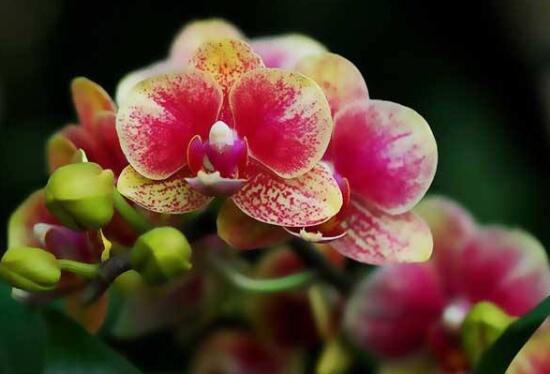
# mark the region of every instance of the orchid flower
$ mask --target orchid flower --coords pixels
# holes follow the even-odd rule
[[[123,102],[132,88],[138,83],[148,78],[168,73],[180,72],[185,68],[199,47],[203,43],[226,38],[237,39],[250,42],[251,47],[262,59],[267,67],[288,69],[294,66],[298,61],[306,56],[326,51],[325,47],[317,41],[307,36],[296,33],[249,39],[234,25],[224,19],[212,18],[211,19],[197,20],[186,24],[175,37],[172,43],[167,57],[150,65],[127,74],[118,84],[116,92],[116,100],[119,104]]]
[[[214,196],[229,196],[236,206],[248,215],[262,222],[283,226],[308,226],[322,223],[337,213],[342,204],[342,194],[329,169],[320,162],[329,142],[332,130],[332,121],[327,101],[317,84],[299,73],[265,68],[261,60],[244,41],[231,39],[202,44],[183,72],[155,77],[138,83],[123,102],[117,115],[117,130],[122,148],[130,164],[119,177],[118,188],[123,195],[148,210],[164,213],[184,213],[205,207]]]
[[[61,225],[58,221],[45,207],[45,199],[43,191],[39,190],[32,194],[14,211],[9,220],[8,227],[8,248],[25,247],[25,246],[42,248],[55,255],[57,259],[73,260],[91,264],[99,262],[102,254],[110,245],[100,233],[89,233],[73,231]],[[85,284],[85,280],[71,273],[63,272],[59,283],[55,290],[47,294],[31,293],[17,289],[13,289],[13,296],[18,299],[29,302],[40,301],[48,301],[50,298],[67,295],[67,313],[77,320],[90,332],[96,332],[101,326],[106,315],[107,307],[107,299],[105,295],[89,306],[83,306],[80,302],[81,292]]]
[[[375,353],[393,365],[404,359],[412,365],[420,360],[409,357],[422,354],[427,365],[437,367],[439,371],[426,370],[421,373],[465,371],[471,366],[460,344],[460,332],[463,321],[474,304],[485,301],[492,303],[512,317],[520,316],[531,309],[550,293],[550,274],[548,260],[544,249],[538,241],[526,232],[491,226],[487,227],[479,226],[465,210],[450,200],[436,197],[427,199],[420,204],[417,211],[430,225],[434,239],[434,256],[429,262],[421,264],[394,264],[381,267],[359,284],[348,302],[345,314],[345,330],[356,344]],[[531,356],[540,358],[540,352],[528,346],[524,349],[531,353],[521,358],[521,353],[516,360],[527,360]],[[540,340],[548,342],[548,333],[542,328]],[[545,365],[546,371],[525,371],[529,373],[546,373],[550,367]],[[526,366],[517,362],[512,367]],[[548,343],[539,349],[549,349]],[[410,367],[407,373],[415,372]]]

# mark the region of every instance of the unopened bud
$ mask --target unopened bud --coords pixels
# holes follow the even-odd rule
[[[191,268],[190,258],[191,256],[191,247],[186,238],[179,230],[171,227],[158,227],[140,236],[136,242],[132,251],[131,263],[134,270],[138,271],[147,282],[153,284],[158,284],[167,281],[185,273]]]
[[[0,275],[13,286],[19,289],[27,291],[46,291],[54,289],[60,280],[61,271],[54,255],[40,248],[24,247],[16,247],[6,251],[0,262]]]
[[[462,327],[462,339],[463,347],[471,363],[475,364],[479,359],[483,353],[489,346],[493,344],[502,333],[515,319],[510,316],[497,306],[489,302],[482,302],[475,305],[467,315]]]
[[[46,203],[49,210],[67,227],[79,230],[96,230],[107,224],[111,219],[114,213],[113,192],[114,188],[113,179],[113,173],[109,170],[103,170],[98,164],[87,162],[71,164],[59,168],[52,174],[45,189]]]

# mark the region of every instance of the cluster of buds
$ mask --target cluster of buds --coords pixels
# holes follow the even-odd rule
[[[528,234],[499,229],[479,229],[462,209],[445,200],[426,200],[413,210],[427,192],[437,167],[437,146],[427,121],[414,110],[394,102],[371,99],[365,80],[353,63],[308,37],[296,34],[248,40],[235,26],[218,19],[188,24],[177,36],[166,59],[129,74],[118,84],[115,103],[99,85],[85,78],[75,78],[71,87],[79,124],[67,126],[50,138],[47,149],[50,177],[44,189],[34,193],[11,215],[8,248],[0,263],[0,275],[14,287],[14,297],[30,303],[66,297],[67,312],[92,332],[99,330],[105,317],[109,286],[116,285],[126,298],[114,331],[121,336],[135,336],[169,325],[181,326],[190,321],[198,329],[223,311],[244,316],[251,328],[218,330],[202,343],[191,366],[196,373],[217,372],[230,362],[237,372],[287,373],[304,371],[304,353],[323,342],[317,368],[322,374],[348,370],[351,354],[348,341],[379,355],[391,366],[423,346],[436,367],[451,371],[467,369],[514,318],[524,313],[550,291],[550,274],[544,251]],[[354,285],[353,270],[366,264],[383,266],[372,275]],[[266,249],[253,264],[235,250]],[[247,301],[236,306],[229,299],[240,299],[242,291],[262,294],[245,296]],[[479,332],[489,326],[493,328],[489,337]]]

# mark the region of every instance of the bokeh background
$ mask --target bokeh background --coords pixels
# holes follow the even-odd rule
[[[372,97],[395,101],[414,108],[428,120],[438,141],[440,156],[439,170],[431,191],[448,195],[459,200],[483,222],[501,223],[525,228],[534,233],[550,248],[550,163],[549,148],[550,110],[550,0],[516,0],[429,2],[399,0],[251,1],[142,1],[0,0],[0,220],[5,223],[10,213],[25,196],[46,183],[44,144],[50,133],[75,118],[69,94],[69,81],[76,76],[87,76],[113,93],[118,80],[127,72],[164,57],[175,33],[190,19],[218,16],[233,21],[250,37],[294,31],[309,34],[356,64],[365,75]],[[0,238],[4,243],[6,231],[3,224]]]

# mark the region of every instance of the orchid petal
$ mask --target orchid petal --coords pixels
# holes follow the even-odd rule
[[[108,295],[105,293],[96,301],[92,304],[88,305],[82,303],[82,297],[81,293],[74,293],[67,298],[66,309],[66,313],[83,327],[91,334],[96,334],[102,326],[106,318],[108,309]]]
[[[186,181],[184,171],[175,174],[171,177],[167,179],[159,181],[151,180],[142,176],[134,169],[129,165],[122,172],[118,180],[117,187],[120,193],[138,205],[148,210],[160,213],[177,214],[189,212],[198,209],[207,205],[211,198],[203,195],[195,191]]]
[[[92,128],[86,128],[82,126],[69,125],[60,130],[58,134],[64,137],[78,149],[81,149],[85,152],[86,156],[90,162],[94,162],[105,168],[110,168],[112,162],[109,153],[111,151],[103,146],[100,139],[95,135],[98,129]],[[75,154],[73,153],[69,163],[73,162]]]
[[[342,238],[331,243],[333,247],[345,256],[360,262],[378,265],[395,262],[420,262],[427,261],[430,257],[433,245],[430,230],[426,223],[414,213],[410,212],[399,215],[390,215],[368,206],[358,198],[352,198],[348,211],[346,220],[341,224],[347,231],[347,235]]]
[[[311,169],[322,157],[329,143],[333,126],[327,101],[322,91],[314,81],[298,73],[272,69],[259,69],[246,74],[235,84],[230,94],[230,104],[235,120],[235,128],[239,136],[247,139],[250,155],[279,176],[285,178],[293,178],[302,175]]]
[[[294,68],[297,62],[307,56],[314,55],[325,52],[326,48],[319,42],[307,36],[300,34],[288,34],[274,37],[264,37],[253,39],[251,42],[252,49],[261,56],[267,67],[274,68],[282,68],[287,69]]]
[[[214,18],[209,19],[199,20],[186,24],[180,32],[176,36],[172,43],[170,50],[170,59],[177,62],[181,65],[186,64],[193,56],[201,45],[206,42],[227,38],[236,39],[244,39],[244,36],[238,28],[232,24],[222,19]]]
[[[102,147],[106,152],[110,162],[101,166],[106,169],[110,169],[117,175],[129,164],[122,151],[116,130],[116,117],[115,113],[109,112],[99,112],[96,116],[94,128],[94,135]]]
[[[228,197],[234,194],[246,184],[247,180],[243,179],[229,178],[225,178],[221,176],[219,171],[212,173],[206,173],[200,170],[195,177],[186,178],[186,180],[192,188],[204,195],[220,197]]]
[[[229,245],[234,248],[243,250],[254,249],[271,246],[282,242],[288,238],[287,233],[280,227],[267,224],[256,220],[243,213],[229,198],[223,204],[218,214],[217,221],[217,231],[219,236]]]
[[[173,174],[186,165],[186,148],[193,135],[208,136],[209,129],[215,121],[222,103],[222,92],[216,83],[206,74],[196,70],[188,70],[184,73],[159,76],[148,79],[137,84],[119,109],[116,125],[122,149],[131,165],[142,175],[151,179],[163,179]]]
[[[371,100],[348,105],[335,116],[335,127],[331,149],[336,171],[350,181],[351,190],[378,208],[390,214],[398,214],[410,210],[423,196],[429,187],[434,177],[437,163],[437,146],[431,130],[425,120],[413,110],[395,103],[385,101]]]
[[[296,70],[311,78],[317,82],[323,90],[329,102],[333,115],[345,105],[357,100],[365,100],[369,99],[368,89],[360,71],[350,61],[339,55],[330,53],[322,53],[306,57],[301,60],[296,67]]]
[[[550,347],[550,325],[546,323],[539,328],[517,355],[511,363],[506,372],[506,374],[545,374],[550,372],[550,357],[548,354],[548,347]]]
[[[238,208],[251,217],[262,222],[275,225],[300,227],[305,226],[313,226],[328,220],[338,212],[342,205],[342,195],[339,188],[330,171],[324,164],[318,164],[312,170],[298,178],[290,179],[281,179],[269,173],[260,172],[250,179],[248,183],[238,192],[232,198]]]
[[[96,251],[92,243],[88,239],[87,235],[81,232],[72,230],[60,225],[43,223],[38,223],[33,226],[33,236],[41,243],[40,247],[45,249],[54,254],[56,258],[74,260],[88,263],[92,263],[98,260],[100,251]]]
[[[430,264],[397,264],[379,268],[375,273],[361,281],[353,292],[345,309],[344,324],[345,331],[358,346],[372,351],[380,356],[388,358],[404,357],[416,351],[424,345],[429,328],[439,317],[444,307],[446,301],[443,291],[439,286],[438,274]]]
[[[463,276],[459,265],[461,261],[463,246],[472,238],[475,233],[477,228],[473,217],[461,206],[449,199],[441,196],[431,196],[424,199],[415,207],[414,212],[424,219],[430,228],[432,234],[434,247],[432,260],[442,276],[441,281],[449,294],[455,294],[461,287]]]
[[[42,243],[34,237],[34,228],[35,224],[40,223],[59,224],[58,220],[50,214],[45,205],[45,198],[43,190],[38,190],[33,193],[24,200],[11,215],[8,222],[8,228],[7,232],[8,242],[8,248],[28,246],[33,247],[42,247]]]
[[[509,314],[515,316],[522,315],[539,303],[542,299],[550,294],[550,275],[548,271],[549,263],[545,250],[539,242],[529,234],[520,230],[512,230],[496,227],[492,227],[479,231],[475,236],[463,249],[460,261],[462,285],[471,302],[488,301],[493,302]]]
[[[107,111],[116,112],[116,106],[104,89],[94,82],[84,77],[80,77],[73,79],[71,86],[73,100],[79,119],[80,124],[90,130],[93,126],[96,113],[100,111]]]
[[[249,71],[264,67],[263,63],[260,57],[254,53],[249,45],[243,41],[235,39],[225,39],[223,40],[213,41],[207,42],[201,45],[191,60],[190,64],[200,70],[209,73],[222,88],[225,95],[226,95],[235,82],[244,74]]]

